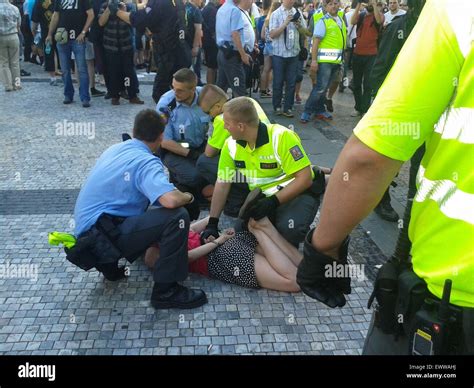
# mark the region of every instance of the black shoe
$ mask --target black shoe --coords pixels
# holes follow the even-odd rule
[[[83,100],[82,105],[84,108],[89,108],[91,106],[89,101],[84,101]]]
[[[20,71],[20,75],[25,77],[27,76],[31,76],[31,73],[26,71],[22,69]]]
[[[74,101],[72,99],[66,98],[63,100],[63,104],[70,104]]]
[[[90,91],[90,93],[92,97],[96,97],[105,96],[107,92],[101,91],[95,88],[91,88]]]
[[[107,100],[112,98],[112,95],[108,92],[104,95],[104,99],[106,99]]]
[[[202,290],[190,289],[179,284],[174,285],[167,291],[163,293],[159,293],[156,284],[155,284],[152,292],[151,301],[152,306],[157,309],[172,309],[170,308],[189,309],[199,307],[207,303],[207,299],[206,295]]]
[[[374,210],[376,214],[377,214],[383,219],[390,222],[396,222],[399,220],[399,216],[393,208],[390,203],[391,202],[381,201]]]

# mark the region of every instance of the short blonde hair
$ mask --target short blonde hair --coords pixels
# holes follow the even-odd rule
[[[224,104],[223,110],[229,114],[236,121],[254,126],[258,126],[259,120],[258,114],[253,102],[250,98],[246,97],[237,97],[230,100]]]

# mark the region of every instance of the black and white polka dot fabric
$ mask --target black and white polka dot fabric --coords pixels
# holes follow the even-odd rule
[[[255,252],[258,243],[254,235],[246,230],[242,232],[237,232],[236,235],[217,248],[208,255],[208,265],[209,275],[213,278],[226,282],[249,288],[260,288],[257,281],[255,270]]]

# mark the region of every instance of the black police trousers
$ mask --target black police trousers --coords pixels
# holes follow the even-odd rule
[[[170,90],[170,87],[172,82],[173,74],[180,69],[185,68],[190,68],[192,61],[191,53],[187,45],[184,43],[178,45],[175,49],[161,52],[163,50],[157,50],[153,47],[153,52],[156,68],[156,74],[154,82],[152,97],[156,104],[163,94]]]
[[[189,226],[189,216],[187,212],[184,208],[171,209],[163,208],[153,208],[140,215],[126,218],[117,228],[119,229],[119,235],[115,242],[115,244],[122,253],[124,257],[132,261],[145,252],[147,248],[154,244],[159,244],[160,252],[160,256],[155,265],[153,273],[153,278],[156,283],[167,283],[183,281],[188,277],[188,255],[187,250]]]

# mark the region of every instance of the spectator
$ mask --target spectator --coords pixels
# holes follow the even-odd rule
[[[62,73],[62,77],[64,85],[64,104],[69,104],[73,102],[74,93],[74,89],[71,76],[71,55],[73,52],[77,66],[76,70],[79,74],[80,85],[79,88],[80,98],[84,108],[90,107],[89,79],[86,61],[86,36],[94,18],[94,14],[90,0],[77,0],[74,2],[62,2],[58,0],[55,2],[54,11],[46,40],[46,44],[52,45],[53,39],[53,33],[58,29],[55,38],[57,45]]]
[[[108,92],[111,97],[111,101],[112,105],[120,105],[120,93],[124,88],[128,91],[129,102],[133,104],[141,104],[145,103],[137,96],[138,85],[133,58],[132,34],[130,26],[116,16],[111,16],[108,4],[104,3],[99,14],[99,26],[104,27],[103,34],[103,42],[109,81],[109,87]]]
[[[191,51],[193,62],[193,69],[198,78],[198,86],[202,86],[201,75],[201,58],[202,36],[202,25],[203,21],[200,9],[203,0],[188,0],[185,6],[187,24],[186,41]]]
[[[384,14],[384,19],[385,17],[384,23],[384,27],[385,27],[392,22],[392,21],[395,17],[400,16],[406,14],[406,11],[400,8],[399,0],[389,0],[389,11]]]
[[[273,92],[272,101],[275,114],[279,115],[283,115],[290,118],[295,116],[292,111],[294,103],[295,89],[298,61],[298,56],[300,52],[300,43],[299,45],[300,34],[298,30],[302,28],[301,15],[293,6],[296,0],[282,0],[282,5],[270,16],[269,35],[273,42],[273,50],[272,65],[274,70],[273,75]],[[283,85],[286,84],[284,105],[282,110]]]
[[[377,54],[377,45],[381,27],[383,24],[384,16],[379,12],[378,8],[375,4],[375,0],[369,0],[368,7],[361,12],[362,4],[358,3],[351,20],[351,24],[357,24],[357,37],[353,57],[353,89],[355,101],[355,110],[351,114],[352,117],[360,116],[366,113],[370,105],[371,96],[370,79],[370,75],[375,58]]]
[[[19,10],[7,0],[0,0],[0,77],[6,91],[20,90],[21,87],[19,60],[20,44],[18,36],[21,23],[21,16]]]
[[[203,26],[202,24],[203,32],[203,47],[205,58],[205,64],[207,67],[206,80],[207,84],[215,84],[217,75],[217,60],[218,48],[216,42],[216,17],[218,9],[219,0],[210,0],[202,11]]]

